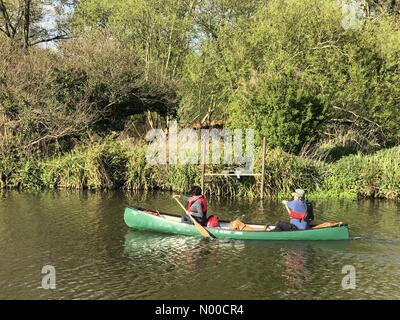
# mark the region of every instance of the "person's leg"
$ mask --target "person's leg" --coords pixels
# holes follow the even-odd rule
[[[203,222],[202,218],[197,216],[192,216],[200,225],[204,225]]]
[[[193,224],[193,223],[186,213],[183,213],[181,216],[181,221],[182,223]]]
[[[201,222],[199,222],[202,226],[206,226],[207,224],[207,218],[204,214],[202,218],[201,217]]]
[[[301,220],[296,219],[292,219],[291,218],[290,223],[293,227],[292,230],[302,230],[306,229],[307,225],[307,222],[303,220],[299,221]]]
[[[277,221],[275,224],[275,227],[273,231],[283,231],[281,224],[281,221]]]
[[[193,222],[190,218],[186,213],[183,213],[181,217],[181,222],[184,223],[190,224],[194,224]],[[206,224],[206,218],[204,216],[201,218],[196,216],[192,216],[197,222],[203,226],[207,225]]]
[[[297,230],[297,227],[295,225],[285,221],[278,221],[274,230],[272,231],[292,231]]]

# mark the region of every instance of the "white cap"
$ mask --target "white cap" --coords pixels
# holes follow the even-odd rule
[[[294,193],[291,194],[294,196],[304,197],[305,191],[302,189],[296,189]]]

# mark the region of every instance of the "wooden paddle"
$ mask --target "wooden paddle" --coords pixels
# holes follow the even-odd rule
[[[208,238],[214,237],[202,226],[196,221],[189,212],[182,204],[178,199],[178,197],[174,196],[173,197],[179,204],[185,212],[190,218],[194,224],[194,225],[199,232],[200,232],[203,237]]]

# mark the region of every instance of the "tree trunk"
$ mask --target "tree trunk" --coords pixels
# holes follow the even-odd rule
[[[29,46],[29,40],[30,26],[31,0],[24,0],[24,25],[23,29],[24,39],[24,48],[28,48]]]

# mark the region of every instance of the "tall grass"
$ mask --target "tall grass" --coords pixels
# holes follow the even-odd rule
[[[138,145],[131,142],[106,139],[88,146],[81,145],[68,153],[44,160],[38,157],[22,158],[19,154],[7,153],[0,158],[0,182],[2,188],[39,189],[63,188],[68,189],[123,189],[127,191],[142,190],[172,190],[180,192],[188,192],[193,184],[199,185],[201,176],[200,165],[172,165],[164,164],[154,165],[146,162],[146,145]],[[391,199],[400,199],[400,146],[367,155],[356,154],[344,157],[334,163],[329,163],[292,155],[278,149],[267,151],[265,162],[265,179],[264,194],[272,196],[281,195],[288,196],[293,189],[302,188],[312,195],[319,196],[384,198]],[[222,197],[241,197],[254,198],[260,196],[261,177],[233,177],[216,176],[206,177],[204,194]],[[254,172],[260,172],[262,160],[260,151],[258,149],[254,165]],[[224,168],[218,165],[209,165],[206,172],[221,172]]]
[[[111,140],[107,140],[100,143],[95,144],[87,148],[79,147],[75,148],[72,152],[43,162],[42,182],[45,187],[50,188],[85,189],[108,189],[119,188],[124,185],[125,179],[126,167],[128,160],[126,148],[122,145]]]
[[[328,165],[319,161],[310,160],[292,155],[278,149],[268,151],[266,155],[265,166],[265,192],[269,195],[273,195],[279,193],[290,193],[295,189],[300,187],[310,192],[319,190],[322,179],[322,175]],[[257,167],[261,166],[258,161],[257,163]]]
[[[325,174],[323,189],[337,194],[348,193],[360,197],[398,199],[400,198],[400,147],[396,147],[389,149],[380,151],[370,155],[364,155],[358,154],[345,157],[333,164]]]
[[[18,176],[18,172],[21,167],[21,156],[18,149],[9,142],[5,140],[0,140],[0,188],[18,188],[19,186]]]

